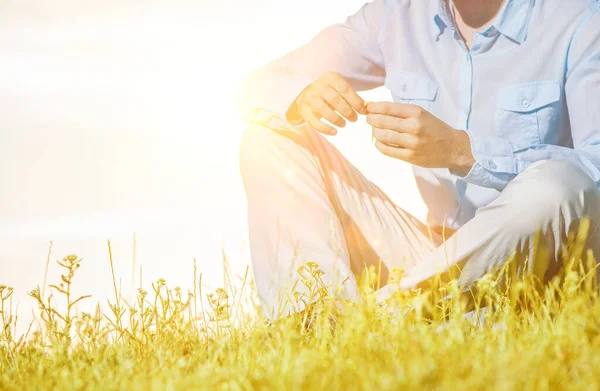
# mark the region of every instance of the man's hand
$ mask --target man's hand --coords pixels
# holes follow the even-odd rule
[[[354,123],[358,118],[357,113],[366,114],[366,110],[364,106],[364,100],[358,95],[344,78],[338,73],[334,72],[330,72],[308,86],[296,99],[289,109],[286,116],[289,122],[293,124],[297,124],[304,121],[314,129],[324,134],[333,135],[338,134],[336,129],[321,121],[322,118],[326,119],[335,126],[343,127],[347,124],[344,118]],[[339,116],[336,111],[344,117]]]
[[[376,148],[384,154],[419,166],[431,168],[448,168],[455,172],[466,174],[470,171],[475,161],[471,151],[470,140],[465,131],[457,131],[422,108],[415,105],[384,102],[370,103],[367,108],[367,122],[373,126],[373,135],[376,140]]]

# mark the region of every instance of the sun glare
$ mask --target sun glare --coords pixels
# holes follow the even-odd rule
[[[316,2],[324,11],[315,16],[309,3],[293,10],[287,2],[249,6],[239,2],[233,15],[226,6],[215,3],[208,8],[191,11],[168,5],[138,12],[90,13],[81,18],[60,14],[61,7],[47,11],[58,13],[45,19],[31,19],[25,6],[21,18],[13,18],[1,27],[0,47],[4,55],[0,102],[4,132],[0,144],[0,172],[2,185],[11,190],[0,195],[0,256],[12,262],[0,264],[0,276],[14,287],[16,300],[22,303],[24,325],[32,303],[24,293],[43,281],[49,242],[53,241],[51,260],[75,253],[85,259],[79,277],[87,283],[76,289],[100,299],[111,295],[106,242],[111,240],[116,272],[125,296],[140,283],[139,268],[132,272],[134,232],[137,236],[136,265],[143,265],[144,282],[164,278],[173,286],[187,287],[194,257],[208,287],[220,287],[223,276],[222,254],[224,249],[236,274],[242,274],[250,262],[247,240],[246,204],[239,174],[238,147],[244,125],[234,113],[236,85],[246,73],[300,46],[326,26],[341,20],[360,6],[361,2],[325,3]],[[362,119],[330,140],[369,177],[421,219],[424,211],[407,166],[379,155],[369,142],[370,129]],[[363,94],[371,100],[389,99],[385,90]],[[49,278],[59,272],[50,265]],[[294,172],[287,170],[286,177],[293,178]]]

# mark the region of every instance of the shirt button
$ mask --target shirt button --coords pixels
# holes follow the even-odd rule
[[[407,90],[407,85],[405,84],[403,84],[402,89],[403,92],[406,92]]]
[[[496,169],[497,167],[496,163],[492,162],[489,162],[489,165],[490,169]]]
[[[464,112],[465,115],[469,115],[469,109],[467,108],[465,108],[463,112]]]
[[[523,107],[527,108],[530,107],[530,102],[526,99],[525,98],[522,102]]]

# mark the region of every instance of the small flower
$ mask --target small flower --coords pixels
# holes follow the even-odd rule
[[[323,298],[324,298],[328,297],[329,293],[327,289],[325,288],[320,288],[318,292],[320,297]]]
[[[70,265],[73,265],[77,263],[78,262],[78,258],[77,255],[72,254],[67,256],[62,260],[66,263]]]
[[[34,298],[39,300],[41,297],[40,293],[40,289],[41,288],[37,287],[36,288],[29,292],[28,291],[28,295]],[[1,293],[1,289],[0,291]]]
[[[307,265],[309,269],[314,270],[318,269],[318,264],[315,262],[314,262],[310,261],[312,262],[307,262],[306,265]]]

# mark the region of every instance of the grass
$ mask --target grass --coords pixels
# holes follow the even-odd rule
[[[516,273],[515,262],[496,274],[485,276],[471,291],[463,292],[454,281],[439,284],[434,288],[398,294],[387,302],[378,304],[374,298],[375,278],[372,270],[364,273],[360,281],[363,303],[335,305],[333,300],[318,300],[298,314],[271,324],[261,317],[254,302],[254,289],[247,275],[241,278],[242,285],[232,283],[211,293],[202,291],[201,277],[194,266],[195,288],[189,292],[168,288],[164,279],[153,283],[148,292],[140,288],[135,303],[127,303],[115,289],[115,298],[109,302],[110,312],[78,313],[76,304],[90,297],[73,297],[70,287],[82,260],[73,254],[57,262],[64,271],[59,283],[49,285],[47,298],[39,287],[29,293],[38,304],[37,325],[24,336],[15,336],[15,317],[11,310],[12,288],[0,285],[0,390],[152,390],[221,389],[225,390],[414,389],[582,389],[600,389],[600,304],[597,287],[596,262],[592,254],[584,250],[585,232],[579,233],[564,251],[565,269],[550,284],[543,286],[530,275]],[[320,271],[309,262],[302,270],[310,273],[305,285],[318,286]]]

